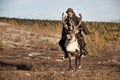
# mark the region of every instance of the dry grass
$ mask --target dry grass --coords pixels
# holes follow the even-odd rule
[[[117,26],[120,26],[120,23],[115,23],[99,22],[85,22],[85,23],[87,26],[91,34],[91,36],[90,34],[92,40],[89,42],[93,43],[91,44],[88,43],[88,45],[92,45],[87,47],[91,47],[93,48],[88,48],[88,51],[91,53],[95,53],[96,51],[96,49],[102,49],[100,50],[104,49],[104,48],[107,43],[111,43],[120,44],[120,28]],[[36,20],[18,19],[14,19],[2,18],[1,20],[2,22],[10,24],[8,27],[15,28],[23,29],[37,33],[42,36],[51,37],[60,39],[60,38],[62,27],[61,21],[43,20]],[[39,48],[47,49],[50,47],[48,46],[54,45],[50,43],[46,40],[42,41],[39,43],[34,39],[35,40],[31,40],[33,41],[35,46]],[[57,43],[53,49],[59,49],[58,46],[58,45]],[[0,43],[0,47],[3,47],[1,43],[1,40]],[[57,44],[57,48],[56,46]]]
[[[3,46],[1,38],[0,41],[0,51],[3,50]]]
[[[35,47],[30,49],[22,48],[4,48],[3,43],[2,45],[2,40],[0,40],[0,48],[4,50],[0,50],[0,80],[118,80],[120,77],[119,78],[120,72],[120,66],[118,62],[120,61],[119,56],[119,46],[117,48],[111,44],[111,48],[109,45],[105,46],[105,45],[111,43],[109,42],[115,43],[119,45],[120,42],[120,34],[119,30],[120,30],[118,26],[120,25],[119,23],[105,23],[99,22],[101,23],[95,22],[85,22],[85,23],[90,31],[92,40],[91,39],[89,44],[88,42],[87,49],[89,53],[89,56],[85,57],[82,58],[82,62],[83,70],[80,72],[75,72],[71,73],[68,68],[68,60],[63,61],[59,62],[55,60],[62,58],[61,57],[62,53],[63,53],[58,44],[59,43],[52,43],[55,42],[54,40],[50,42],[49,40],[42,40],[39,42],[35,39],[31,40],[35,46]],[[2,22],[10,24],[11,25],[4,26],[0,26],[0,34],[8,28],[13,29],[17,28],[19,30],[31,31],[31,32],[38,33],[40,36],[60,39],[61,32],[62,28],[62,25],[60,21],[42,20],[36,20],[12,19],[8,19],[4,18],[6,19],[0,19]],[[40,55],[32,56],[27,55],[33,52],[34,53],[40,53]],[[20,38],[16,36],[17,41],[21,39]],[[27,36],[27,33],[23,34]],[[30,33],[30,36],[34,34]],[[99,50],[103,49],[103,51]],[[96,52],[100,52],[99,54]],[[106,50],[104,50],[105,47]],[[74,59],[73,62],[74,64]]]
[[[114,80],[118,80],[120,77],[119,78],[120,72],[119,73],[120,67],[119,69],[120,65],[114,62],[110,62],[107,60],[112,59],[114,59],[110,57],[113,56],[114,56],[116,52],[113,53],[109,52],[107,54],[105,50],[104,52],[106,53],[101,55],[103,57],[83,57],[82,60],[82,71],[78,72],[70,72],[69,69],[68,64],[68,60],[60,62],[57,62],[56,59],[59,54],[56,53],[60,51],[59,50],[55,50],[57,52],[54,52],[54,50],[50,50],[46,50],[44,56],[50,55],[48,56],[52,58],[48,60],[41,59],[37,60],[35,60],[32,58],[28,60],[16,58],[9,58],[11,59],[5,58],[1,58],[0,61],[0,80],[34,80],[55,80],[69,80],[67,79],[74,80],[109,80],[107,79]],[[117,58],[119,58],[119,53],[118,56],[116,55]],[[37,58],[40,56],[34,56]],[[12,50],[11,53],[13,52]],[[23,57],[25,56],[24,54]],[[73,62],[74,64],[74,59]],[[73,63],[72,65],[74,65]],[[53,58],[54,57],[56,58]]]

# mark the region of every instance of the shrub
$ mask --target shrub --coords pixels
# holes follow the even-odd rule
[[[3,50],[3,45],[1,39],[0,42],[0,51]]]

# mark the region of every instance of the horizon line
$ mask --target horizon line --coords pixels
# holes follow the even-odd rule
[[[16,19],[20,19],[33,20],[45,20],[58,21],[62,21],[59,19],[44,19],[40,18],[42,19],[38,18],[26,18],[14,17],[2,16],[0,16],[0,18],[7,18]],[[112,23],[116,22],[115,23],[120,23],[120,19],[117,19],[115,20],[104,21],[100,20],[82,20],[85,22],[114,22]],[[116,20],[117,20],[118,21],[116,21]]]

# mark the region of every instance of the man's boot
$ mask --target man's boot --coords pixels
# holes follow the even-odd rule
[[[64,58],[68,58],[68,53],[66,51],[64,54]]]
[[[82,51],[81,49],[82,53],[83,54],[86,56],[88,53],[86,49],[82,48],[81,47]]]
[[[59,44],[64,53],[64,55],[63,59],[66,58],[68,58],[68,53],[67,53],[64,43],[65,45],[65,39],[63,37],[59,42]]]

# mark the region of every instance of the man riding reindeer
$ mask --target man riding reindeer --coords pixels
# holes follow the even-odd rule
[[[82,31],[87,35],[91,34],[90,33],[89,31],[83,22],[82,22],[78,28],[79,31],[76,35],[77,40],[79,45],[80,50],[81,48],[81,53],[85,55],[89,54],[88,53],[85,47],[86,47],[86,43],[83,37],[82,32]],[[67,17],[66,17],[65,21],[67,25],[67,26],[71,27],[70,23],[71,19],[73,21],[75,26],[79,24],[80,18],[76,16],[72,8],[68,8],[66,12],[67,13]],[[66,25],[63,25],[62,34],[61,40],[59,42],[60,47],[61,47],[64,52],[65,55],[64,58],[68,58],[68,54],[65,47],[66,36],[67,32],[66,34],[66,28],[64,26]]]

